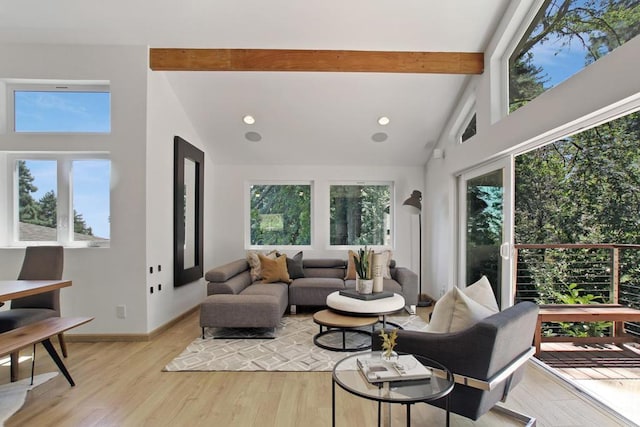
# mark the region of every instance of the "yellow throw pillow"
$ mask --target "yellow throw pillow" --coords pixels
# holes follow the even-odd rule
[[[357,253],[349,249],[348,254],[347,271],[344,279],[347,280],[354,280],[357,278],[354,259],[354,256],[357,257]]]
[[[260,260],[261,266],[262,278],[264,283],[271,283],[278,282],[291,283],[292,281],[288,273],[286,261],[287,258],[285,254],[273,260],[266,256],[259,254],[258,256]]]

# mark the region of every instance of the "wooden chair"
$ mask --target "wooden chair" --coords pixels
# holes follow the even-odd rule
[[[21,327],[51,317],[60,317],[60,289],[53,291],[12,300],[10,304],[10,309],[0,313],[0,333]],[[62,278],[64,262],[63,246],[27,246],[21,270],[18,276],[18,280],[58,280]],[[18,375],[19,352],[13,352],[11,356],[11,381],[17,381]],[[58,336],[63,356],[67,357],[66,345],[62,332]]]

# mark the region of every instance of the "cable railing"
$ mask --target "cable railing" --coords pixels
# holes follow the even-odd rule
[[[640,310],[640,245],[620,244],[515,244],[514,293],[516,302],[525,301],[532,301],[539,304],[619,304]],[[609,336],[611,330],[609,322],[592,322],[588,324],[551,324],[544,329],[548,335]],[[640,324],[628,322],[624,324],[627,332],[640,336]]]

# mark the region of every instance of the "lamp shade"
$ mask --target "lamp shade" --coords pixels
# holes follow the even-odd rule
[[[417,190],[414,190],[409,198],[403,202],[403,207],[408,211],[413,214],[418,214],[421,212],[422,206],[421,204],[422,196],[421,192]]]

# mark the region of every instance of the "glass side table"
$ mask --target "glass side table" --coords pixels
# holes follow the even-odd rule
[[[372,383],[368,382],[358,367],[357,360],[371,359],[379,362],[381,355],[380,351],[353,354],[339,361],[334,367],[332,377],[332,426],[336,426],[336,415],[335,398],[336,384],[348,392],[363,398],[378,402],[378,427],[381,423],[381,403],[398,403],[406,406],[406,423],[407,427],[411,426],[410,409],[412,404],[420,402],[428,402],[444,398],[446,411],[446,425],[449,426],[450,413],[449,408],[449,396],[454,386],[454,379],[452,373],[441,364],[435,361],[418,355],[414,355],[419,362],[426,366],[434,369],[433,374],[430,379],[414,380],[387,381]]]

